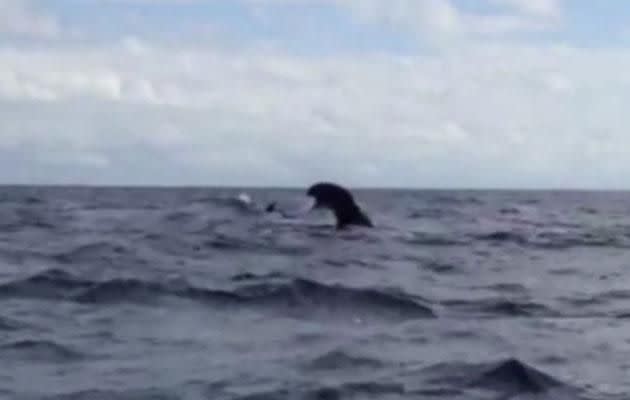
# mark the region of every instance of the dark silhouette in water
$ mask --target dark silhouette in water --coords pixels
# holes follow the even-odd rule
[[[333,212],[336,218],[337,228],[340,229],[347,227],[349,225],[354,225],[372,227],[373,225],[370,220],[356,203],[351,193],[346,189],[334,183],[322,182],[313,185],[308,189],[307,194],[315,199],[315,208],[328,208]]]

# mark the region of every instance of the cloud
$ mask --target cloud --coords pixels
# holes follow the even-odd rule
[[[499,7],[499,11],[487,12],[466,11],[460,7],[458,2],[451,0],[277,0],[235,0],[260,12],[276,7],[323,6],[333,7],[344,12],[360,23],[365,24],[392,27],[419,35],[438,43],[445,39],[458,38],[467,38],[473,35],[499,35],[518,32],[537,32],[556,28],[562,13],[562,5],[560,0],[479,0],[480,5]],[[107,0],[123,3],[159,4],[164,3],[203,3],[199,0]],[[298,12],[310,12],[306,9]]]
[[[336,0],[335,3],[339,6],[347,9],[361,21],[368,22],[384,23],[409,29],[418,29],[426,33],[455,33],[461,29],[461,17],[459,12],[448,0],[428,0],[419,2],[411,0],[394,0],[386,2],[375,0],[356,1],[352,0]]]
[[[0,34],[8,34],[18,36],[22,36],[40,38],[48,38],[57,36],[60,32],[60,28],[58,23],[55,18],[37,10],[26,0],[0,0]]]
[[[554,18],[559,16],[562,11],[561,0],[489,0],[493,3],[504,6],[512,7],[519,12],[530,15],[548,18]]]
[[[421,35],[426,39],[439,43],[444,39],[461,38],[481,35],[485,36],[521,32],[537,32],[556,28],[558,21],[562,14],[562,8],[559,0],[482,0],[480,4],[500,6],[501,10],[497,12],[477,12],[465,11],[451,0],[392,0],[388,1],[376,0],[241,0],[253,6],[286,5],[327,4],[346,11],[360,23],[385,25]]]
[[[386,2],[375,0],[336,0],[338,5],[346,7],[362,20],[370,20],[374,22],[383,22],[431,37],[442,36],[465,38],[478,35],[499,35],[518,32],[535,32],[555,28],[562,11],[558,1],[550,0],[487,0],[486,3],[503,6],[505,11],[478,13],[462,10],[449,0],[427,0],[423,1],[407,0],[394,0]]]
[[[227,50],[210,47],[166,47],[134,40],[119,44],[97,47],[0,49],[0,119],[0,150],[20,161],[23,179],[38,179],[35,172],[49,170],[53,181],[73,176],[99,183],[199,183],[301,185],[323,178],[364,185],[431,186],[611,186],[622,184],[630,165],[622,149],[629,145],[625,129],[629,122],[624,107],[630,100],[623,72],[630,67],[630,52],[547,46],[471,45],[430,55],[404,56],[365,54],[317,58],[259,50]],[[0,180],[11,181],[16,171],[10,168],[0,171]]]

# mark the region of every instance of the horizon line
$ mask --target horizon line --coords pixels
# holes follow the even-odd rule
[[[238,190],[250,189],[257,190],[300,190],[305,188],[310,184],[302,186],[298,185],[269,185],[245,184],[239,185],[229,184],[180,184],[149,184],[135,183],[127,184],[101,183],[95,184],[89,183],[5,183],[0,182],[0,187],[31,187],[54,188],[102,188],[139,189],[215,189]],[[480,186],[476,187],[454,186],[377,186],[342,184],[350,189],[360,191],[377,191],[381,190],[388,191],[494,191],[513,192],[517,191],[538,192],[630,192],[630,188],[564,187],[543,186],[537,187],[488,187]]]

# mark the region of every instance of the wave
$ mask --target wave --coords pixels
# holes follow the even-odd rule
[[[470,244],[470,240],[465,239],[454,236],[456,235],[442,234],[434,234],[419,232],[414,232],[410,237],[400,238],[404,243],[413,245],[436,246],[458,246]]]
[[[427,203],[436,203],[442,205],[455,205],[459,206],[472,205],[483,205],[484,201],[477,197],[473,196],[463,196],[460,194],[449,195],[443,194],[445,195],[438,195],[427,198]]]
[[[357,395],[372,396],[402,395],[406,393],[404,385],[393,382],[392,383],[367,381],[359,381],[357,382],[350,382],[341,384],[336,388],[320,389],[316,392],[320,395],[327,392],[329,395],[333,393],[337,394],[337,396],[331,397],[322,397],[325,398],[338,398],[353,397]]]
[[[21,322],[5,317],[0,317],[0,331],[15,331],[26,328],[27,325]]]
[[[24,198],[23,203],[28,204],[40,204],[45,203],[45,200],[43,198],[39,197],[31,196],[26,196],[28,197]]]
[[[307,366],[307,369],[320,370],[350,369],[355,368],[382,368],[385,364],[379,360],[363,356],[358,356],[352,355],[340,350],[335,351],[332,351],[318,357],[310,361]]]
[[[199,212],[195,211],[178,210],[167,213],[163,218],[167,221],[172,222],[178,222],[187,221],[199,218]]]
[[[10,282],[0,285],[0,297],[6,297],[29,298],[52,299],[61,300],[68,297],[69,294],[79,290],[88,288],[94,283],[88,280],[83,280],[76,277],[69,273],[59,269],[49,269],[24,279]]]
[[[229,399],[233,400],[289,400],[293,398],[287,389],[279,389],[275,390],[262,391],[249,394],[239,395],[234,396]],[[314,399],[318,399],[317,397]],[[331,399],[335,399],[334,397]]]
[[[129,400],[147,399],[170,400],[177,400],[182,398],[180,396],[168,390],[165,390],[154,388],[148,389],[108,390],[102,390],[94,389],[54,395],[43,397],[43,400],[108,400],[112,399]]]
[[[391,382],[356,381],[354,382],[347,382],[332,386],[325,386],[312,389],[291,390],[281,389],[270,391],[265,391],[234,397],[233,400],[258,400],[281,399],[332,400],[350,398],[379,398],[383,397],[388,398],[393,395],[397,397],[406,394],[405,386],[399,383]]]
[[[364,314],[368,316],[375,315],[381,317],[395,317],[406,319],[436,317],[430,307],[421,303],[417,297],[401,293],[391,293],[383,290],[371,288],[352,288],[339,285],[328,285],[307,279],[297,278],[285,283],[275,284],[264,283],[251,285],[239,288],[235,293],[242,300],[292,309],[318,309],[336,313]]]
[[[508,358],[497,361],[484,363],[440,363],[424,368],[422,372],[425,377],[427,389],[436,390],[447,388],[451,390],[456,388],[462,390],[470,389],[490,391],[500,393],[507,398],[520,395],[538,395],[551,392],[555,394],[576,392],[575,388],[544,372],[539,370],[516,358]]]
[[[531,234],[513,231],[502,231],[500,230],[487,233],[477,234],[470,235],[473,240],[492,242],[501,244],[504,243],[510,243],[525,247],[554,250],[562,250],[575,247],[601,247],[624,248],[630,247],[630,243],[627,233],[617,232],[563,232],[547,231]]]
[[[474,224],[472,229],[463,229],[458,231],[434,232],[411,232],[398,238],[401,242],[413,245],[436,246],[450,246],[471,245],[477,242],[486,242],[496,245],[512,244],[523,247],[550,250],[561,250],[579,247],[604,247],[625,249],[630,248],[630,226],[624,223],[602,226],[589,225],[579,221],[571,221],[567,215],[566,220],[554,217],[538,218],[530,218],[531,211],[518,206],[502,208],[498,212],[499,216],[480,219],[476,219],[477,225],[481,225],[483,230],[476,230]],[[501,223],[505,228],[486,230],[482,227],[486,223]],[[447,209],[438,208],[437,210],[428,212],[426,217],[433,218],[439,217],[439,210],[446,211]],[[415,209],[408,218],[421,218],[426,216]],[[464,213],[459,219],[462,224],[467,222]]]
[[[527,295],[528,291],[527,287],[521,284],[517,283],[507,283],[498,283],[486,285],[476,286],[473,288],[478,289],[485,289],[508,294],[512,294]]]
[[[282,282],[267,282],[246,284],[230,290],[207,289],[193,286],[181,281],[173,282],[155,282],[138,279],[114,279],[103,281],[93,281],[76,277],[65,271],[57,269],[50,269],[27,278],[0,285],[0,296],[9,297],[53,299],[95,304],[104,304],[116,302],[149,303],[168,297],[191,300],[214,306],[226,306],[233,305],[257,307],[266,307],[272,310],[297,310],[301,316],[305,310],[324,310],[334,313],[373,315],[381,317],[416,318],[435,317],[430,307],[421,303],[417,297],[401,293],[390,293],[383,290],[368,288],[352,288],[339,285],[328,285],[307,279],[297,278]]]
[[[61,362],[65,362],[78,361],[84,359],[85,355],[69,347],[57,343],[53,341],[39,340],[32,340],[27,339],[0,345],[0,354],[4,357],[24,359],[31,361],[48,361],[56,363]]]
[[[599,213],[599,210],[595,209],[597,208],[589,207],[579,207],[579,211],[586,214],[595,215]]]
[[[417,295],[380,288],[366,287],[350,287],[338,284],[327,284],[304,278],[293,278],[278,272],[257,275],[248,272],[237,274],[230,278],[230,287],[224,289],[195,286],[184,280],[152,281],[135,278],[118,278],[100,281],[80,278],[61,269],[49,269],[26,278],[5,283],[0,286],[0,298],[26,298],[74,302],[96,305],[127,303],[149,305],[171,300],[191,301],[215,308],[242,307],[259,309],[263,311],[301,317],[305,315],[315,317],[342,316],[357,323],[373,320],[411,320],[437,317],[433,303]],[[527,299],[498,296],[476,299],[448,299],[437,302],[442,315],[470,318],[527,317],[561,318],[571,316],[570,309],[561,312],[544,304]],[[587,298],[587,305],[628,298],[630,294],[626,291],[603,292],[598,298]],[[507,293],[517,293],[524,290],[520,285],[491,285],[486,288]],[[580,299],[559,299],[570,305],[584,307],[585,303],[576,304]],[[0,319],[0,330],[11,330],[12,324],[3,325]]]
[[[481,316],[489,316],[494,317],[498,316],[519,317],[556,317],[560,315],[557,312],[542,304],[535,302],[511,299],[499,298],[487,298],[478,300],[444,300],[441,304],[450,310],[463,313],[468,316],[472,315]]]
[[[70,297],[70,299],[80,302],[97,304],[102,303],[130,302],[135,303],[145,303],[150,302],[158,298],[159,296],[171,294],[168,288],[164,287],[160,283],[149,282],[137,279],[114,279],[106,281],[91,284],[89,288],[87,288],[79,293]]]
[[[499,213],[503,215],[517,215],[521,214],[521,210],[517,207],[504,207],[500,209],[499,208]]]
[[[216,234],[214,238],[209,239],[203,244],[207,247],[219,250],[229,251],[233,250],[238,251],[250,249],[257,249],[265,247],[262,244],[252,241],[241,238],[233,237],[222,234]]]
[[[302,245],[291,245],[279,243],[271,240],[264,240],[248,238],[241,238],[218,233],[214,233],[214,237],[206,240],[203,244],[204,247],[217,250],[235,252],[239,253],[244,252],[251,252],[268,254],[301,255],[308,255],[313,251],[310,247]]]
[[[483,371],[474,379],[467,384],[470,386],[510,393],[541,393],[557,387],[568,386],[551,376],[528,365],[515,358],[510,358],[485,367]]]
[[[456,273],[460,272],[461,268],[457,265],[453,263],[445,262],[436,259],[434,260],[429,260],[421,262],[422,267],[434,272],[438,274],[449,274]]]
[[[408,213],[408,218],[413,220],[418,219],[440,219],[448,217],[460,217],[464,214],[459,210],[450,208],[434,207],[430,207],[428,208],[424,208],[412,210]]]
[[[423,232],[414,232],[398,239],[402,242],[410,245],[433,246],[461,246],[472,245],[475,241],[482,242],[488,242],[499,245],[508,244],[513,244],[524,247],[554,250],[562,250],[575,247],[597,247],[630,248],[630,235],[626,232],[591,232],[587,231],[577,232],[566,232],[546,231],[529,233],[520,231],[504,230],[497,230],[489,232],[464,234],[448,233],[439,234]]]
[[[110,259],[114,257],[126,254],[130,254],[133,251],[125,245],[117,243],[113,243],[108,241],[98,241],[91,243],[83,244],[69,250],[54,255],[53,258],[57,261],[63,263],[73,263],[78,261],[82,261],[100,258],[101,259]]]
[[[527,238],[519,233],[507,231],[495,231],[488,233],[474,235],[474,239],[482,241],[510,242],[519,244],[523,244],[527,243]]]
[[[36,228],[44,230],[55,230],[63,221],[64,217],[62,216],[51,215],[44,210],[34,210],[22,207],[8,207],[6,208],[0,209],[0,232],[13,233],[29,228]]]
[[[250,272],[244,272],[233,276],[229,279],[235,282],[247,281],[256,280],[264,280],[280,278],[288,278],[288,276],[280,272],[270,272],[272,273],[258,275]]]

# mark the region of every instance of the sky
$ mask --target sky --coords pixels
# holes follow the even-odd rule
[[[61,0],[0,0],[0,183],[18,184],[305,186],[322,179],[362,187],[454,188],[630,189],[630,2],[613,0]]]

